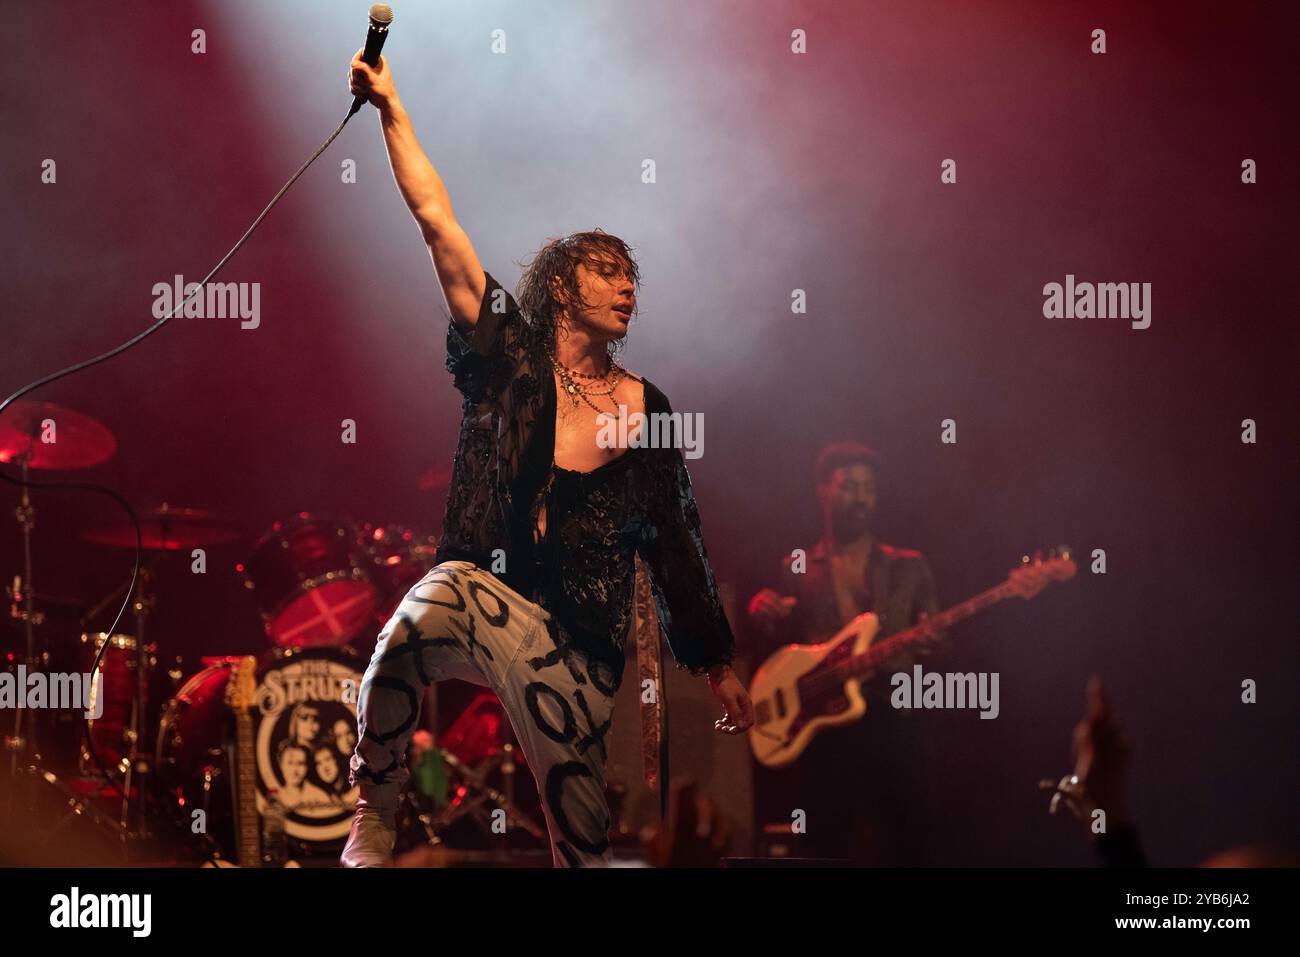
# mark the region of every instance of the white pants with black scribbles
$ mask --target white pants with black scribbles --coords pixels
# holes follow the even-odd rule
[[[358,743],[351,761],[351,780],[360,787],[362,801],[374,807],[396,808],[399,793],[407,778],[405,751],[417,724],[425,689],[432,680],[461,679],[492,689],[504,707],[539,788],[555,866],[607,865],[612,859],[608,836],[610,818],[605,793],[606,738],[612,725],[613,697],[622,676],[571,648],[546,611],[468,561],[449,561],[436,566],[409,592],[381,632],[361,686],[358,702]]]

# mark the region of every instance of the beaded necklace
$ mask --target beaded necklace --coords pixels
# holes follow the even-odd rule
[[[619,382],[627,372],[610,357],[605,373],[599,374],[587,374],[571,369],[559,361],[552,351],[549,358],[567,393],[576,407],[580,400],[599,413],[604,411],[592,402],[592,398],[608,398],[614,395]],[[605,391],[599,391],[579,379],[605,383],[609,388]],[[613,402],[617,414],[617,403]]]

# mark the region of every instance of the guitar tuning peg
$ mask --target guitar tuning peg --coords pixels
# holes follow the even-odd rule
[[[1022,566],[1027,566],[1030,562],[1030,558],[1028,554],[1022,554],[1020,562]]]
[[[1043,554],[1041,549],[1037,549],[1034,553],[1034,564],[1041,565],[1043,560]]]

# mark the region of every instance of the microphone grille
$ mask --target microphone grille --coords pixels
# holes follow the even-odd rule
[[[393,17],[393,13],[391,8],[388,4],[376,3],[371,6],[369,12],[369,19],[377,24],[385,26],[391,24]]]

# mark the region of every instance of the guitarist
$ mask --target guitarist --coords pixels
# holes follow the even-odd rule
[[[750,657],[756,666],[783,644],[824,642],[860,613],[874,612],[881,621],[880,639],[939,611],[937,590],[929,564],[919,552],[883,544],[873,532],[877,503],[877,456],[869,447],[850,441],[825,446],[815,461],[815,489],[823,520],[822,538],[811,548],[784,558],[778,588],[763,588],[748,604]],[[875,866],[906,866],[924,863],[927,825],[925,753],[916,712],[890,708],[887,680],[863,687],[869,701],[864,720],[824,731],[792,767],[778,771],[756,768],[757,799],[765,821],[789,821],[795,808],[806,811],[806,833],[794,839],[796,852],[811,857],[844,858]],[[912,659],[905,659],[890,671],[911,668]]]

